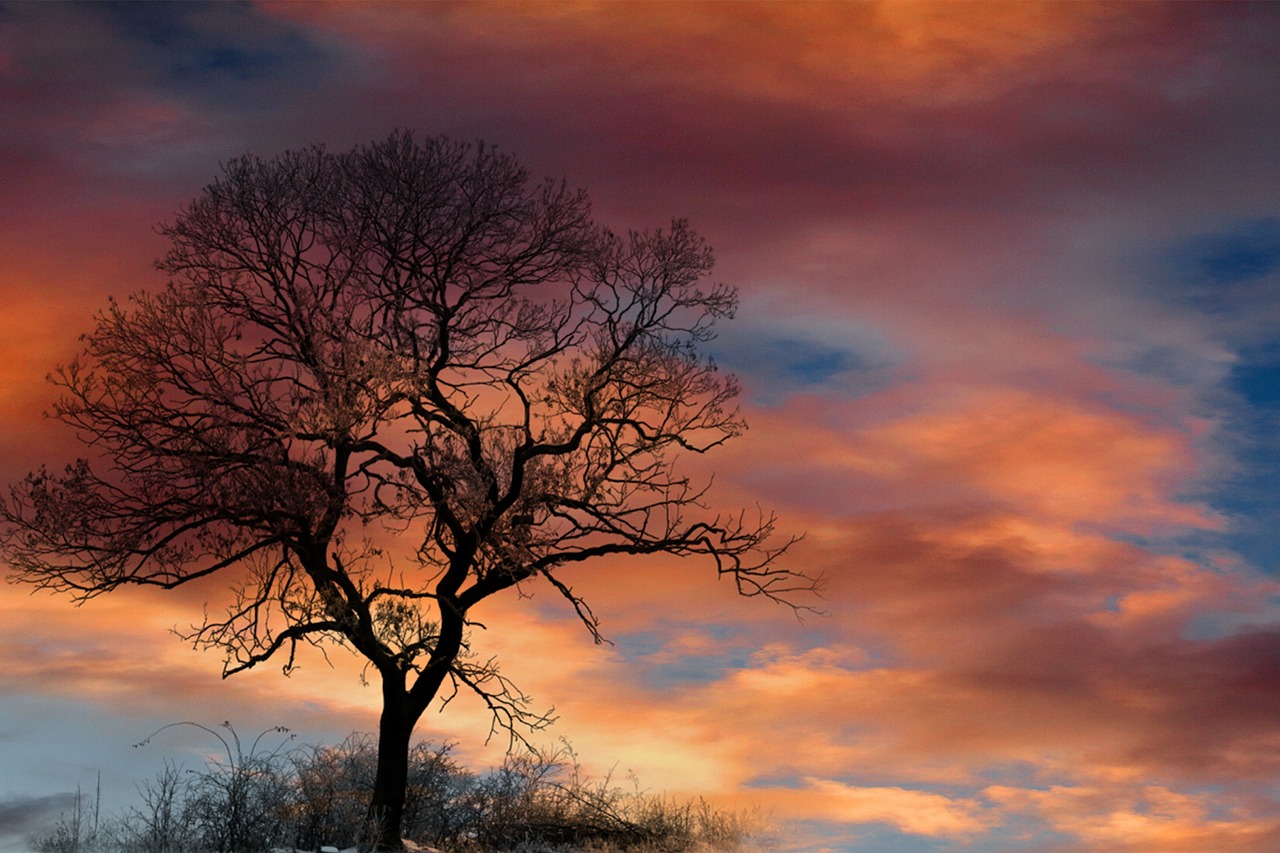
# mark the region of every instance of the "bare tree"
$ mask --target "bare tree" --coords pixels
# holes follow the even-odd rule
[[[745,594],[786,602],[813,582],[777,564],[784,546],[769,546],[774,519],[762,513],[714,514],[703,505],[706,488],[679,473],[678,457],[711,449],[742,432],[734,384],[698,351],[736,304],[732,288],[702,284],[713,264],[709,248],[682,220],[665,229],[616,235],[594,222],[586,195],[559,182],[533,183],[513,158],[494,149],[399,133],[341,154],[313,148],[235,160],[162,231],[172,244],[157,266],[170,277],[166,289],[111,303],[100,313],[80,356],[51,377],[62,393],[53,414],[75,429],[92,454],[58,472],[42,468],[11,488],[3,507],[3,554],[17,579],[85,600],[128,584],[173,588],[221,572],[234,594],[234,606],[193,626],[186,640],[225,651],[225,676],[279,657],[287,674],[299,644],[339,643],[363,656],[380,681],[383,698],[373,810],[383,826],[382,846],[398,847],[411,730],[428,705],[469,688],[488,704],[496,727],[518,733],[547,723],[494,665],[470,652],[473,611],[484,599],[522,584],[545,583],[562,595],[598,643],[602,637],[594,612],[562,577],[562,570],[603,556],[660,554],[706,557]]]

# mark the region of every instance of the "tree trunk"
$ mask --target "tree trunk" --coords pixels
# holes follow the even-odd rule
[[[441,634],[425,672],[418,674],[412,690],[408,690],[408,674],[393,667],[381,670],[383,704],[379,728],[377,769],[368,815],[374,820],[378,836],[376,850],[402,851],[404,847],[401,831],[407,787],[410,739],[417,721],[435,696],[460,651],[464,622],[461,610],[453,603],[449,608],[442,608]]]
[[[399,683],[383,674],[383,706],[379,729],[376,776],[368,813],[377,832],[376,850],[403,850],[401,830],[406,794],[410,740],[415,720],[409,709],[409,700],[404,687],[404,676],[400,676]]]

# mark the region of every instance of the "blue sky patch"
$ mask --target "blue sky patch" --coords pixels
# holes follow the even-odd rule
[[[1225,426],[1219,440],[1232,461],[1231,469],[1213,484],[1211,493],[1197,496],[1229,519],[1227,531],[1188,533],[1183,538],[1193,559],[1226,547],[1257,568],[1270,573],[1280,573],[1280,507],[1275,502],[1275,483],[1280,475],[1280,275],[1280,217],[1240,219],[1172,242],[1147,258],[1148,296],[1172,309],[1195,316],[1195,326],[1204,337],[1200,346],[1184,351],[1166,339],[1137,354],[1121,366],[1197,391]],[[1219,346],[1222,361],[1209,365],[1204,355],[1209,345]]]
[[[1161,264],[1164,271],[1162,278],[1173,281],[1183,288],[1182,298],[1196,310],[1216,314],[1234,314],[1242,308],[1242,289],[1280,269],[1280,219],[1260,218],[1243,221],[1218,231],[1188,237],[1174,244],[1168,251]]]
[[[892,369],[902,357],[876,330],[848,326],[833,329],[819,318],[756,316],[726,324],[708,347],[709,354],[723,367],[741,378],[749,398],[758,405],[778,405],[794,393],[816,391],[841,393],[856,396],[872,392],[888,383]],[[764,312],[771,306],[749,306]]]
[[[1193,254],[1190,270],[1199,274],[1207,282],[1232,283],[1254,279],[1270,273],[1280,265],[1280,221],[1273,219],[1261,219],[1246,222],[1234,229],[1195,239],[1188,248]]]
[[[1280,358],[1259,362],[1246,362],[1236,365],[1231,374],[1231,385],[1250,405],[1280,408]]]
[[[1229,545],[1258,568],[1271,574],[1280,574],[1280,537],[1275,534],[1280,528],[1280,508],[1275,499],[1275,484],[1280,477],[1280,348],[1269,347],[1245,352],[1245,357],[1232,371],[1229,382],[1231,391],[1246,403],[1234,413],[1231,429],[1237,448],[1234,455],[1238,465],[1237,472],[1216,491],[1214,506],[1232,518],[1232,528],[1228,536]]]
[[[735,634],[741,634],[741,626],[703,625],[692,626],[671,624],[659,626],[655,629],[628,633],[612,637],[615,643],[614,651],[633,664],[638,664],[644,674],[644,684],[653,689],[661,689],[680,684],[700,684],[721,680],[728,670],[744,668],[749,664],[754,648],[748,643],[734,640]],[[682,636],[691,634],[706,636],[711,640],[705,653],[683,649],[676,653],[665,653]]]
[[[144,56],[159,78],[156,83],[189,93],[220,94],[227,88],[250,81],[286,81],[291,89],[302,79],[313,85],[330,65],[325,52],[298,28],[266,15],[249,3],[110,3],[97,5],[100,14],[126,38],[145,50]]]
[[[821,385],[840,372],[858,367],[859,361],[854,353],[817,342],[793,338],[780,338],[759,343],[758,355],[771,361],[777,366],[778,372],[799,386]]]
[[[747,331],[729,327],[708,347],[718,363],[734,373],[747,377],[760,377],[776,382],[782,382],[794,388],[803,388],[823,385],[842,372],[864,366],[864,362],[852,348],[842,348],[829,343],[787,333],[776,334],[760,329]]]

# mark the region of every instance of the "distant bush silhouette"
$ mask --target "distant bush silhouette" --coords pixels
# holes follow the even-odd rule
[[[200,725],[221,740],[226,754],[210,758],[203,769],[185,771],[168,762],[154,780],[139,787],[141,802],[104,821],[78,798],[72,814],[64,814],[50,831],[31,840],[38,853],[263,853],[270,850],[318,850],[322,847],[369,849],[381,836],[381,828],[369,821],[370,781],[377,767],[377,740],[369,734],[353,734],[337,746],[285,748],[288,737],[273,749],[264,748],[265,736],[284,729],[268,730],[246,747],[228,723],[224,734]],[[703,801],[681,802],[641,791],[633,778],[629,787],[616,784],[610,775],[598,780],[585,776],[570,746],[509,756],[499,768],[477,775],[460,766],[450,755],[451,745],[418,744],[412,750],[402,827],[405,837],[447,853],[595,851],[599,853],[675,853],[679,851],[732,849],[745,841],[758,821],[748,815],[718,811]]]

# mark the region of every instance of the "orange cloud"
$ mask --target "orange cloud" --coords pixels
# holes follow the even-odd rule
[[[973,800],[956,800],[938,794],[895,787],[858,787],[820,779],[809,779],[802,796],[815,798],[821,805],[813,809],[810,815],[830,820],[841,820],[853,823],[888,823],[908,834],[948,838],[959,840],[988,828],[991,822],[980,817],[981,805]]]
[[[635,79],[677,79],[706,93],[745,92],[770,100],[812,100],[825,107],[847,106],[842,96],[860,87],[873,86],[939,103],[971,102],[1010,85],[1013,72],[1057,62],[1069,47],[1101,38],[1132,25],[1133,16],[1103,4],[984,4],[980,10],[926,2],[878,2],[851,4],[804,2],[781,5],[748,3],[650,3],[642,10],[606,3],[552,4],[498,3],[475,9],[464,5],[414,11],[346,4],[267,4],[272,13],[328,28],[384,46],[397,45],[409,34],[431,38],[443,27],[465,41],[494,48],[499,44],[524,55],[574,44],[580,54],[609,57]],[[1106,73],[1094,67],[1091,77]]]
[[[1275,814],[1253,814],[1235,798],[1209,793],[1194,794],[1178,792],[1162,786],[1110,786],[1052,787],[1041,791],[994,786],[983,791],[985,796],[1011,811],[1033,813],[1047,820],[1054,829],[1079,839],[1081,844],[1066,849],[1105,853],[1136,853],[1154,850],[1171,853],[1199,853],[1210,850],[1226,853],[1262,853],[1273,850],[1280,837],[1280,817]]]
[[[765,494],[781,505],[794,504],[838,516],[878,508],[921,510],[1014,508],[1025,524],[1089,524],[1141,533],[1187,528],[1215,528],[1221,521],[1199,506],[1179,500],[1178,491],[1197,477],[1196,433],[1142,421],[1138,416],[1015,387],[946,385],[940,382],[915,387],[906,399],[900,389],[849,404],[826,399],[797,400],[784,411],[754,412],[752,432],[718,458],[728,459],[748,488],[766,486]],[[804,457],[769,453],[770,448],[802,447]],[[791,484],[791,489],[766,488],[773,471],[788,472],[774,482]],[[880,407],[889,409],[885,417],[875,418]]]

